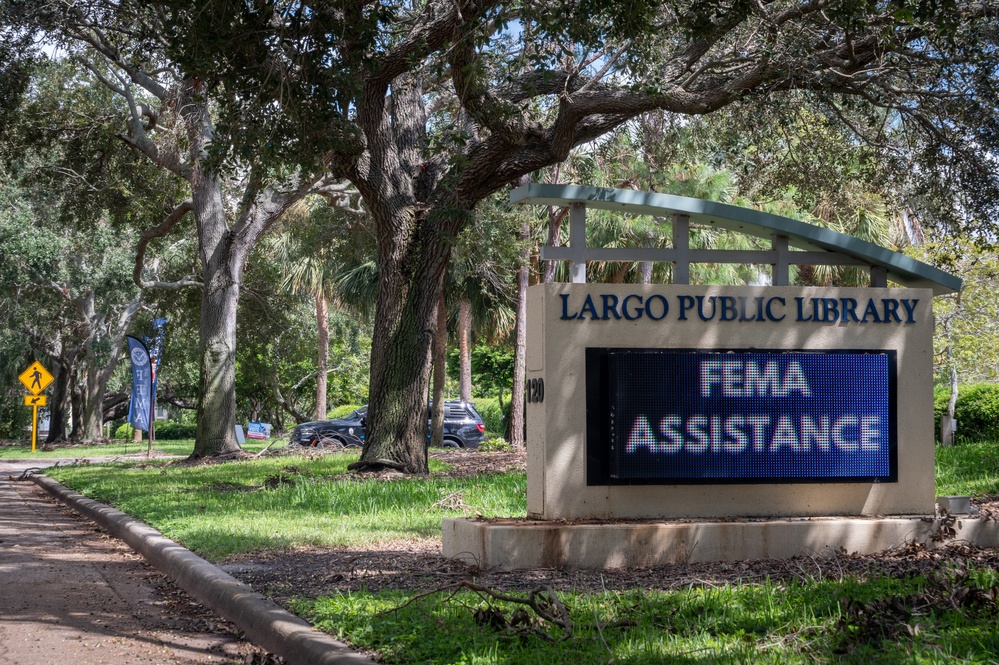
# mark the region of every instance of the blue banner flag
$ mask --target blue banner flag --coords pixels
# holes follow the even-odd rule
[[[128,422],[136,429],[149,431],[151,414],[153,406],[152,371],[149,352],[145,344],[137,338],[128,335],[127,340],[132,372],[132,389],[129,407]]]

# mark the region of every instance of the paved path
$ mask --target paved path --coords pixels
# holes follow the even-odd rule
[[[72,665],[152,663],[166,665],[200,665],[204,663],[243,663],[255,648],[236,639],[228,625],[198,605],[122,543],[98,533],[94,525],[62,507],[32,482],[11,481],[9,476],[39,462],[0,462],[0,662],[21,665]]]

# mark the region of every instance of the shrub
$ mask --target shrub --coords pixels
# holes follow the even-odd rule
[[[504,400],[503,406],[501,411],[498,398],[478,398],[472,401],[476,409],[482,417],[485,427],[487,435],[504,436],[507,430],[507,423],[509,423],[511,403],[509,399]]]
[[[155,430],[154,437],[158,440],[175,440],[194,439],[196,435],[196,424],[187,424],[169,421],[159,421],[155,423]],[[133,436],[133,429],[131,425],[126,422],[115,430],[113,439],[130,441]]]
[[[194,439],[196,435],[196,425],[169,421],[156,422],[154,435],[156,439],[171,440]]]
[[[478,448],[479,451],[488,452],[508,452],[514,449],[512,447],[502,436],[491,436],[481,442]]]
[[[954,418],[958,421],[957,439],[961,441],[974,441],[999,438],[999,384],[980,383],[959,386]],[[949,386],[939,386],[934,391],[934,410],[935,422],[939,423],[941,417],[946,414],[950,393]]]
[[[343,418],[364,405],[348,404],[335,407],[327,412],[327,419],[334,419]]]

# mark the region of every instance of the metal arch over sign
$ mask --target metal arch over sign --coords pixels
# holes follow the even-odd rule
[[[38,395],[52,382],[54,377],[48,371],[40,362],[34,361],[19,377],[19,379],[32,395]]]
[[[772,266],[772,286],[789,286],[788,265],[852,265],[870,270],[871,286],[888,287],[888,280],[906,286],[932,289],[935,295],[958,292],[962,279],[897,252],[832,230],[785,217],[722,203],[660,193],[584,186],[528,183],[510,193],[511,203],[570,207],[569,247],[541,247],[541,260],[569,260],[572,282],[584,283],[586,261],[627,261],[673,262],[673,283],[689,285],[689,264],[697,263],[768,264]],[[590,247],[586,245],[585,212],[588,207],[626,214],[673,218],[673,248]],[[689,245],[690,224],[726,229],[771,240],[771,250],[695,249]]]

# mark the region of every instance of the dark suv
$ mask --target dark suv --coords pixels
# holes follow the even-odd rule
[[[324,444],[347,446],[363,446],[368,406],[363,406],[343,418],[331,420],[307,422],[299,425],[293,429],[290,441],[291,445],[314,446]],[[484,438],[485,427],[482,419],[472,403],[453,400],[445,402],[444,425],[444,446],[452,448],[477,448]],[[429,436],[429,410],[428,412],[428,438]]]

